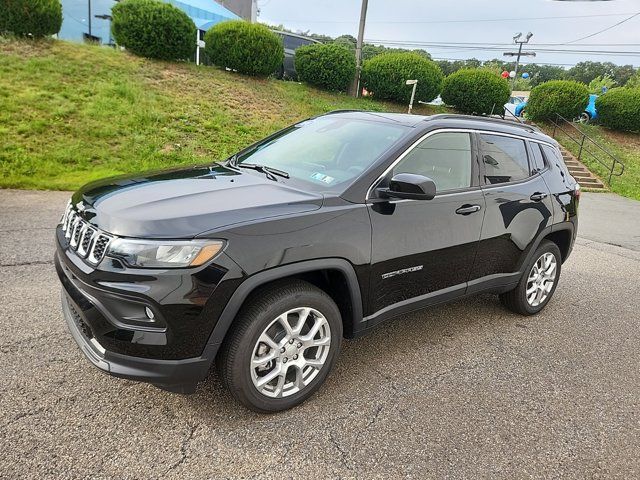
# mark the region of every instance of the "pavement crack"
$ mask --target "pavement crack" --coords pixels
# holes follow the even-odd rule
[[[188,451],[189,445],[194,436],[195,432],[200,425],[193,425],[189,424],[189,431],[187,435],[182,442],[180,449],[181,458],[176,462],[169,467],[165,472],[165,474],[177,468],[184,463],[187,459],[188,455]]]
[[[51,265],[55,262],[52,260],[48,260],[50,261],[40,261],[26,262],[14,263],[0,264],[0,267],[11,267],[22,266],[43,265]]]
[[[337,440],[334,435],[333,431],[329,430],[329,437],[331,441],[331,442],[339,453],[340,455],[341,462],[344,466],[346,468],[350,470],[352,469],[348,462],[347,453],[342,447]]]

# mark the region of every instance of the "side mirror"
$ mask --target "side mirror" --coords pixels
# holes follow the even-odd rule
[[[401,173],[393,176],[389,183],[389,188],[384,188],[378,189],[378,193],[384,198],[395,198],[421,200],[430,200],[434,198],[436,194],[436,186],[433,180],[427,177],[421,175],[406,173]]]

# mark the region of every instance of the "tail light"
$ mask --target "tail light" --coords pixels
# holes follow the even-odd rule
[[[574,195],[577,201],[578,200],[580,199],[581,192],[581,188],[579,184],[580,183],[576,183],[574,189]]]

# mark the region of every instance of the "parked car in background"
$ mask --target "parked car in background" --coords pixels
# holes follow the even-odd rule
[[[55,267],[62,285],[62,309],[72,336],[92,365],[114,376],[149,382],[173,392],[192,393],[216,362],[223,383],[246,407],[266,413],[300,404],[318,389],[336,363],[342,339],[360,337],[382,322],[418,309],[478,293],[496,293],[507,308],[523,315],[537,315],[551,300],[576,237],[580,188],[565,166],[556,141],[530,126],[508,121],[459,115],[427,116],[341,111],[303,121],[275,133],[222,162],[94,181],[74,193],[56,231]],[[385,352],[385,361],[403,362],[401,352],[385,351],[383,335],[380,345],[371,347]]]
[[[314,39],[293,33],[276,30],[272,30],[273,32],[281,37],[283,41],[284,51],[285,55],[283,63],[280,68],[276,73],[277,77],[283,79],[297,79],[297,75],[294,64],[295,52],[298,48],[315,43],[322,43]]]
[[[517,117],[521,115],[526,101],[524,97],[516,96],[511,96],[508,101],[504,106],[505,110],[509,112],[512,115]]]
[[[595,104],[596,100],[599,96],[596,94],[590,94],[589,98],[589,102],[584,112],[580,115],[579,120],[582,123],[589,123],[590,121],[597,120],[598,116]]]

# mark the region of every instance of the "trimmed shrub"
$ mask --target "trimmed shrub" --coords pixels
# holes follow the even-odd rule
[[[418,54],[410,52],[404,53],[387,53],[376,56],[364,63],[361,77],[363,86],[374,95],[375,99],[390,100],[408,104],[411,96],[412,87],[407,85],[405,80],[417,79],[416,100],[430,101],[437,97],[442,86],[443,76],[441,69],[437,64]]]
[[[205,35],[205,52],[209,60],[215,65],[228,68],[244,74],[255,76],[267,76],[275,72],[281,65],[284,59],[284,50],[281,38],[272,32],[264,25],[248,23],[242,20],[233,20],[219,23],[207,31]]]
[[[311,44],[297,49],[295,53],[295,68],[300,80],[325,89],[335,91],[346,91],[355,76],[356,67],[355,56],[349,49],[337,44]]]
[[[596,108],[599,120],[602,125],[612,129],[627,131],[640,131],[640,88],[616,88],[609,90],[606,94],[599,96],[596,100]]]
[[[507,81],[492,71],[479,69],[462,69],[446,77],[444,81],[441,95],[444,103],[452,106],[464,113],[477,114],[501,113],[510,95],[510,89]]]
[[[117,43],[133,53],[139,56],[164,60],[183,60],[191,58],[195,54],[196,42],[196,26],[186,13],[170,4],[155,0],[124,0],[112,7],[112,30],[113,36]]]
[[[58,33],[61,27],[62,21],[62,7],[59,0],[0,0],[0,33],[8,33],[20,36],[32,35],[34,37],[42,37]]]
[[[526,108],[527,117],[533,120],[539,120],[554,119],[556,114],[560,114],[563,117],[569,120],[576,118],[583,112],[587,105],[589,100],[589,92],[586,85],[575,81],[558,80],[543,83],[532,89]]]

